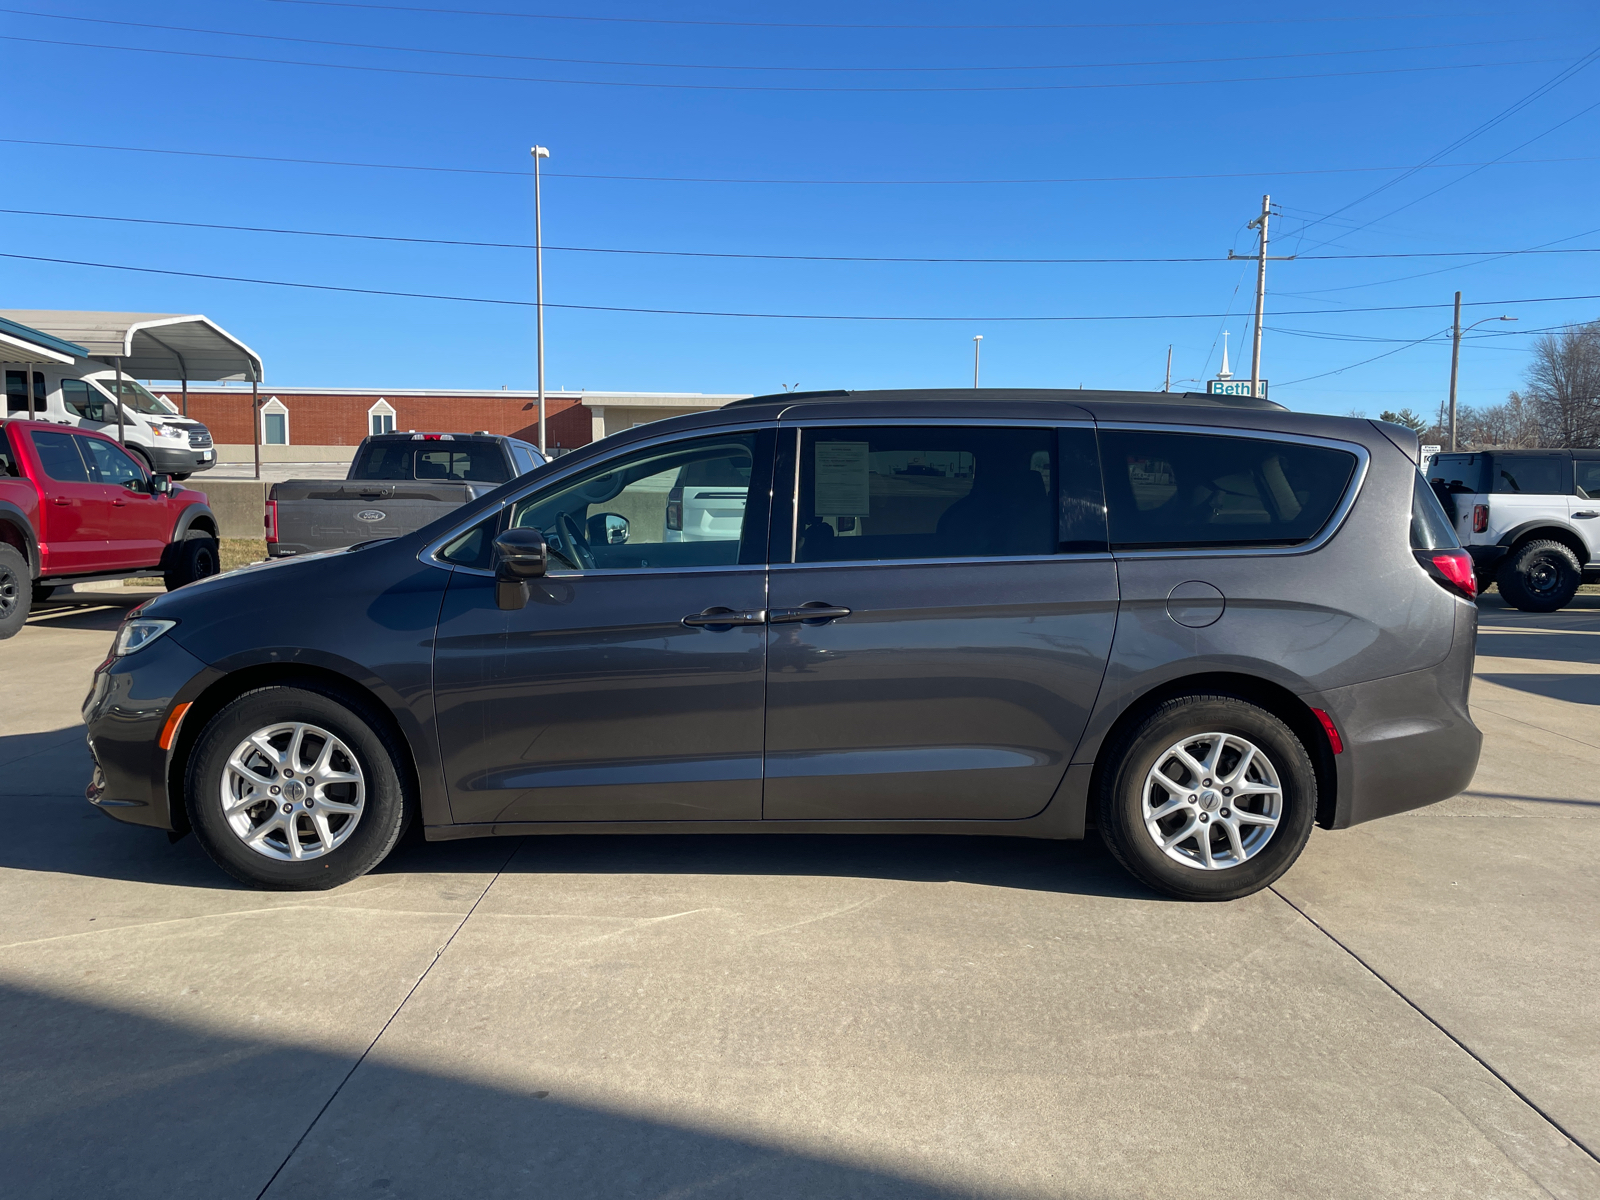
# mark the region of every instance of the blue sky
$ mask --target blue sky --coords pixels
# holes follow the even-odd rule
[[[748,4],[565,3],[561,0],[398,0],[414,9],[275,0],[7,0],[7,138],[457,170],[395,170],[6,143],[8,209],[498,243],[532,242],[531,143],[552,148],[544,192],[545,239],[551,246],[823,256],[1013,258],[1217,258],[1255,246],[1247,224],[1267,192],[1282,206],[1271,249],[1284,254],[1397,254],[1599,247],[1600,63],[1584,68],[1438,160],[1406,176],[1600,48],[1598,10],[1580,3],[1390,5]],[[994,386],[1159,388],[1170,343],[1175,381],[1213,375],[1227,328],[1236,371],[1247,373],[1253,265],[1245,263],[991,264],[771,261],[546,251],[548,303],[756,313],[963,318],[947,322],[786,320],[547,310],[548,387],[716,392],[970,384],[972,335],[983,334],[983,383]],[[204,312],[257,348],[276,385],[522,388],[535,381],[531,308],[305,290],[0,258],[0,307]],[[1448,342],[1403,346],[1445,327],[1453,292],[1478,303],[1600,294],[1600,256],[1566,253],[1498,258],[1301,259],[1270,265],[1264,361],[1275,399],[1301,410],[1435,409],[1448,381]],[[531,301],[534,255],[523,250],[306,237],[1,213],[2,251],[48,258],[371,289]],[[1469,307],[1467,319],[1514,314],[1463,349],[1462,402],[1495,403],[1522,379],[1529,331],[1600,316],[1600,299]],[[986,317],[1135,315],[1163,319],[1007,322]],[[542,17],[413,11],[425,8],[547,14]]]

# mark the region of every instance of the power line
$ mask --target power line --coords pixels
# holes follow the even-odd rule
[[[1000,323],[1039,323],[1214,319],[1228,314],[1190,313],[1099,315],[977,316],[933,316],[775,313],[742,311],[685,310],[604,305],[559,304],[546,301],[544,307],[583,311],[732,318],[865,322]],[[0,252],[0,258],[140,273],[298,289],[527,308],[535,306],[535,301],[449,295],[265,279]],[[1273,316],[1315,315],[1319,316],[1380,312],[1423,311],[1453,306],[1438,303],[1321,310],[1288,310]],[[1600,300],[1600,294],[1466,302],[1466,307]]]
[[[360,3],[349,0],[270,0],[277,3],[295,3],[308,6],[392,11],[462,16],[482,16],[557,21],[633,24],[791,29],[928,30],[1017,30],[1163,28],[1340,23],[1386,20],[1455,20],[1503,15],[1499,13],[1390,14],[1372,17],[1282,18],[1207,21],[1024,24],[868,24],[767,22],[595,16],[522,12],[499,10],[469,10],[376,3]]]
[[[1059,258],[894,256],[866,256],[735,252],[545,245],[547,251],[617,255],[773,261],[909,264],[1031,265],[1112,265],[1199,264],[1231,261],[1224,256]],[[0,208],[0,214],[211,230],[396,243],[496,249],[534,250],[534,244],[253,226],[39,210]],[[1299,256],[1300,261],[1345,261],[1426,258],[1485,257],[1492,259],[1523,255],[1571,254],[1600,254],[1600,247],[1552,249],[1538,247],[1519,250],[1486,250],[1313,255]],[[1600,232],[1596,228],[1573,238]]]
[[[1435,332],[1409,343],[1362,361],[1339,368],[1276,385],[1280,388],[1291,386],[1301,383],[1342,373],[1348,370],[1371,363],[1398,353],[1429,340],[1440,335]]]
[[[1291,60],[1462,48],[1557,40],[1553,38],[1523,38],[1279,54],[1115,62],[945,66],[801,66],[770,64],[747,65],[592,59],[524,55],[308,38],[273,34],[116,20],[0,7],[0,13],[92,24],[353,49],[513,61],[682,70],[779,72],[786,73],[936,73],[1081,70]]]
[[[814,179],[658,176],[542,172],[543,177],[604,181],[797,186],[966,186],[1076,184],[1132,182],[1163,182],[1387,172],[1416,169],[1450,169],[1480,166],[1544,165],[1600,161],[1600,155],[1533,160],[1495,161],[1487,163],[1432,163],[1413,168],[1394,166],[1274,170],[1238,172],[1153,175],[972,179]],[[0,144],[9,144],[301,165],[532,178],[531,171],[314,159],[190,150],[0,137]]]
[[[1390,68],[1268,76],[1258,75],[1209,79],[965,86],[957,87],[830,87],[572,79],[490,74],[342,63],[333,63],[160,48],[125,46],[0,34],[0,40],[32,44],[109,50],[113,52],[170,56],[347,71],[454,79],[572,86],[761,93],[892,94],[979,93],[1008,93],[1103,90],[1343,78],[1450,71],[1535,64],[1561,60],[1543,59]]]

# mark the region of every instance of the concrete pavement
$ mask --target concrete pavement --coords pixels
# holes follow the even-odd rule
[[[1474,706],[1487,746],[1473,790],[1446,804],[1341,833],[1320,833],[1276,889],[1226,906],[1185,905],[1154,898],[1121,873],[1098,844],[946,838],[560,838],[407,845],[376,873],[332,893],[287,896],[239,889],[188,840],[116,825],[82,803],[87,764],[76,709],[131,593],[51,603],[0,651],[0,802],[11,836],[0,841],[0,1152],[11,1195],[40,1196],[1082,1197],[1319,1195],[1600,1196],[1600,940],[1592,934],[1600,911],[1600,779],[1587,767],[1600,742],[1600,596],[1545,618],[1510,612],[1488,597]]]

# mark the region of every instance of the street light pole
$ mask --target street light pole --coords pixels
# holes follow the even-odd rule
[[[542,267],[542,211],[540,181],[540,160],[549,157],[550,152],[547,148],[535,145],[530,152],[534,160],[535,192],[536,260],[537,385],[538,395],[538,447],[542,455],[546,453],[546,407],[544,361],[544,341]]]
[[[1453,452],[1457,450],[1457,389],[1460,345],[1463,333],[1481,324],[1496,320],[1503,321],[1517,321],[1515,317],[1504,316],[1485,318],[1463,329],[1460,319],[1461,315],[1462,293],[1458,290],[1455,294],[1452,334],[1452,355],[1448,405],[1449,449]]]
[[[973,386],[975,390],[979,385],[979,357],[983,335],[975,335],[972,339],[974,343],[974,379]]]

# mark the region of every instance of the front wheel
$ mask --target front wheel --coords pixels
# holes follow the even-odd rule
[[[1297,859],[1309,837],[1317,807],[1317,782],[1308,754],[1296,735],[1276,716],[1239,698],[1218,695],[1191,695],[1168,700],[1111,746],[1098,797],[1100,829],[1110,851],[1127,870],[1150,887],[1179,899],[1230,900],[1251,894],[1273,883]]]
[[[168,591],[175,590],[195,581],[217,574],[219,569],[219,550],[217,540],[206,534],[191,534],[173,548],[172,564],[164,573],[163,580]]]
[[[0,543],[0,641],[14,636],[26,622],[31,606],[32,582],[27,560],[12,545]]]
[[[340,885],[369,871],[387,856],[405,829],[408,807],[400,747],[378,717],[309,683],[301,686],[272,686],[249,692],[227,705],[209,721],[192,750],[186,781],[186,802],[191,824],[205,850],[222,868],[245,883],[271,890],[320,890]]]
[[[1522,611],[1546,613],[1557,611],[1570,603],[1582,581],[1582,569],[1571,549],[1562,543],[1549,540],[1540,540],[1527,543],[1506,557],[1498,572],[1499,590],[1507,602]]]

